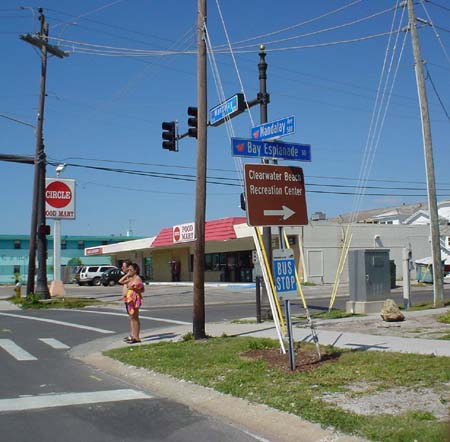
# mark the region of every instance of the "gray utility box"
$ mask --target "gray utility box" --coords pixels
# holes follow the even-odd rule
[[[367,249],[350,250],[348,258],[349,280],[350,301],[359,302],[366,302],[383,300],[390,295],[390,272],[389,249],[373,248]]]

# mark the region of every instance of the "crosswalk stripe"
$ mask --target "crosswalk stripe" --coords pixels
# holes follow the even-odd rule
[[[39,340],[55,349],[68,349],[71,348],[67,345],[56,339],[52,338],[39,338]]]
[[[37,360],[37,358],[32,355],[16,344],[12,340],[8,339],[0,339],[0,347],[6,351],[17,360],[22,361],[26,361]]]
[[[51,323],[53,324],[82,329],[96,332],[106,334],[111,334],[116,332],[108,330],[82,325],[80,324],[71,323],[63,321],[54,320],[36,317],[30,316],[26,316],[18,314],[13,314],[0,312],[0,316],[14,317],[22,319],[34,320],[37,321]]]
[[[192,323],[183,321],[161,318],[148,316],[140,315],[141,320],[145,319],[155,321],[175,324],[184,325],[192,325],[190,324]],[[89,313],[94,314],[105,315],[116,316],[127,317],[130,316],[126,313],[118,313],[112,312],[98,311],[74,309],[70,309],[70,311],[75,312]],[[68,310],[66,309],[58,309],[61,310]]]
[[[37,409],[43,408],[69,406],[122,401],[142,399],[150,399],[154,397],[141,391],[130,389],[120,389],[114,390],[87,392],[73,393],[54,394],[34,396],[23,396],[18,398],[0,399],[0,412],[13,411],[19,411]]]

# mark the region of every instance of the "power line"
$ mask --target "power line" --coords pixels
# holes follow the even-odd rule
[[[90,169],[108,172],[142,176],[163,179],[170,179],[179,181],[192,182],[196,182],[196,175],[169,173],[163,173],[151,171],[135,170],[119,168],[113,168],[72,163],[66,163],[66,166],[73,167]],[[216,176],[211,176],[206,179],[208,184],[229,186],[241,188],[241,184],[239,179]],[[365,195],[374,196],[391,196],[414,197],[426,197],[426,194],[406,194],[384,193],[365,193]],[[357,192],[332,191],[320,190],[307,190],[311,193],[331,194],[350,195],[357,195]],[[362,186],[331,185],[313,183],[311,184],[306,183],[306,187],[314,186],[340,188],[353,188]],[[365,189],[390,189],[386,187],[372,186],[364,186]],[[402,188],[396,187],[397,190],[405,190],[409,191],[418,190],[423,190],[418,188]],[[58,163],[49,161],[48,164],[57,165]],[[443,191],[448,191],[450,196],[450,189],[439,189]]]
[[[428,1],[429,3],[442,9],[450,12],[450,8],[447,7],[439,4],[433,1],[429,0]]]
[[[441,106],[446,116],[450,123],[450,116],[446,109],[444,104],[437,90],[427,67],[424,65],[427,75],[427,79],[429,79],[429,80]]]
[[[168,164],[140,162],[121,160],[102,159],[89,157],[66,157],[62,159],[49,158],[49,164],[56,165],[62,163],[66,163],[70,160],[92,161],[99,162],[135,165],[169,168],[174,169],[185,169],[196,170],[196,167],[192,166]],[[426,183],[422,181],[417,181],[382,179],[367,179],[368,182],[392,183],[399,184],[414,184],[425,185]],[[311,175],[305,175],[305,178],[324,179],[331,179],[349,181],[358,181],[357,178],[335,176]],[[235,169],[213,168],[208,168],[209,171],[235,173]],[[440,182],[440,186],[450,186],[450,183],[446,183]],[[442,189],[445,190],[450,190],[450,189]]]

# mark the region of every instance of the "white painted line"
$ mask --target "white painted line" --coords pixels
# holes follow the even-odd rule
[[[19,411],[44,408],[69,406],[121,401],[143,399],[149,399],[153,397],[140,391],[129,389],[118,389],[120,390],[98,391],[92,392],[70,393],[56,394],[33,396],[26,396],[17,398],[5,399],[0,399],[0,412],[13,411]]]
[[[69,349],[70,347],[58,340],[53,338],[39,338],[39,340],[50,346],[55,349]]]
[[[32,320],[60,325],[92,331],[104,334],[111,334],[116,332],[108,330],[77,324],[62,321],[40,318],[36,317],[13,314],[0,312],[0,316],[16,317],[16,318]]]
[[[17,360],[24,361],[36,360],[38,359],[26,351],[9,339],[0,339],[0,347],[6,351]]]
[[[183,325],[192,325],[192,323],[188,322],[181,321],[169,319],[145,316],[139,315],[140,319],[144,319],[162,322]],[[70,311],[75,311],[85,313],[97,314],[106,315],[119,316],[124,317],[128,317],[128,314],[124,313],[116,313],[112,312],[96,311],[86,310],[70,309]],[[61,310],[69,310],[67,309],[58,309]]]

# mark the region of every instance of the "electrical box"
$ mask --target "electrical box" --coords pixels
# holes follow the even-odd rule
[[[383,300],[390,295],[391,286],[389,249],[375,248],[365,249],[350,250],[348,257],[349,283],[350,301],[366,302]]]

